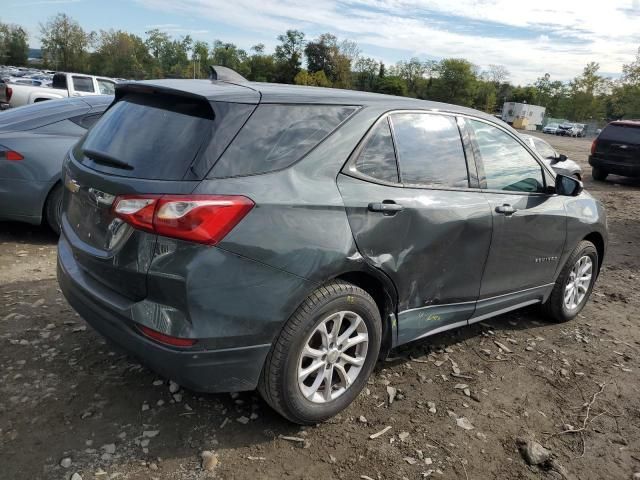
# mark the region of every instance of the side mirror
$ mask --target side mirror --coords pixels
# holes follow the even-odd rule
[[[583,190],[583,186],[582,182],[573,177],[566,176],[561,174],[557,174],[555,181],[555,186],[556,194],[566,196],[578,196]]]

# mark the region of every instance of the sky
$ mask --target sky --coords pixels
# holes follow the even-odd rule
[[[584,66],[591,61],[600,62],[602,74],[615,78],[620,75],[622,65],[633,60],[640,45],[640,0],[319,0],[6,0],[2,0],[8,8],[1,9],[0,21],[22,25],[29,31],[32,47],[39,47],[39,23],[61,11],[78,20],[85,30],[121,29],[143,36],[145,31],[156,27],[175,36],[191,35],[196,40],[232,42],[247,50],[256,43],[263,43],[270,52],[278,43],[277,36],[288,29],[303,30],[309,40],[326,31],[357,42],[363,55],[391,64],[414,57],[424,60],[436,60],[449,57],[466,58],[484,70],[490,64],[504,65],[509,71],[512,83],[527,84],[548,72],[554,79],[566,81],[581,73]]]

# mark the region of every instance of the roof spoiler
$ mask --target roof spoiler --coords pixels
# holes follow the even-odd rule
[[[209,67],[210,71],[209,75],[209,79],[213,81],[218,80],[216,81],[241,82],[248,82],[248,80],[241,75],[235,71],[229,68],[222,66],[218,66],[210,65]]]

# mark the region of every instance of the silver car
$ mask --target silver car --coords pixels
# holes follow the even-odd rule
[[[106,96],[98,96],[48,101],[11,109],[0,113],[0,221],[8,220],[39,224],[44,220],[54,231],[59,232],[60,212],[63,188],[61,178],[62,163],[67,152],[101,116],[114,97]]]
[[[570,159],[564,154],[560,154],[548,143],[542,139],[531,135],[521,134],[521,136],[529,146],[533,148],[538,153],[545,163],[551,167],[556,173],[574,177],[581,181],[582,178],[582,171],[580,166],[574,161]]]
[[[543,133],[556,134],[557,130],[558,130],[559,124],[555,123],[550,123],[543,127]]]

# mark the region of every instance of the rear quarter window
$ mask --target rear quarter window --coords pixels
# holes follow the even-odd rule
[[[226,151],[215,165],[209,177],[216,178],[251,175],[275,171],[288,167],[303,157],[321,142],[358,109],[354,106],[296,105],[263,104],[258,107]]]

